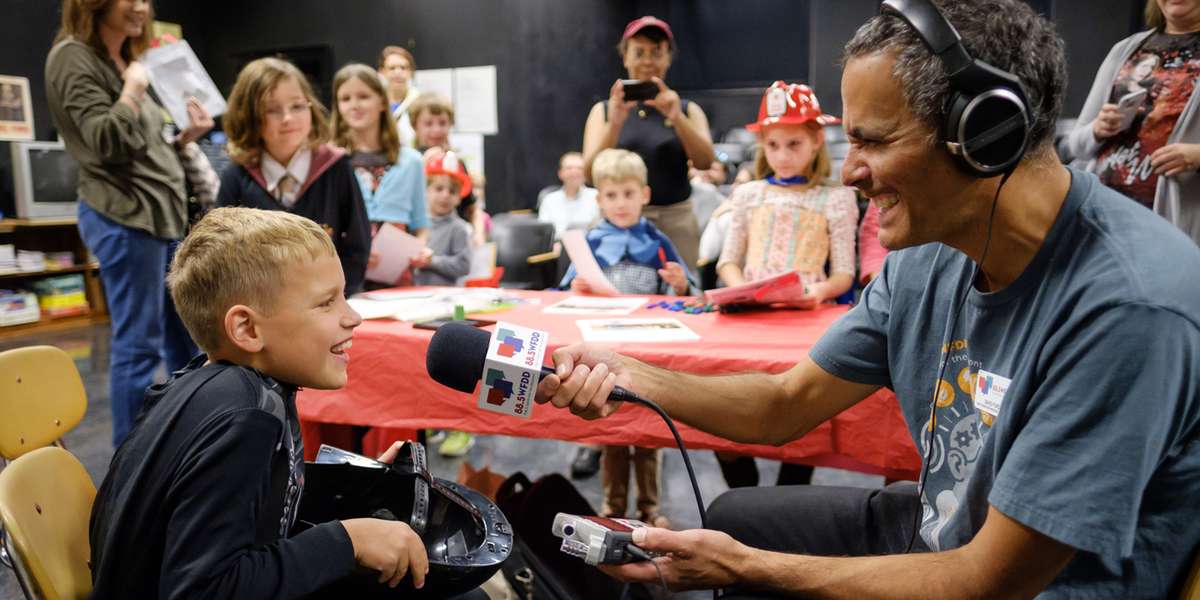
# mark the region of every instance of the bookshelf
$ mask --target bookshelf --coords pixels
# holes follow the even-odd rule
[[[43,316],[38,322],[0,327],[0,339],[74,329],[108,321],[108,311],[99,274],[99,265],[93,262],[79,235],[74,218],[33,220],[21,219],[0,219],[0,244],[12,244],[20,249],[50,252],[72,251],[75,261],[74,266],[33,272],[13,272],[0,274],[0,289],[21,289],[26,282],[40,278],[72,273],[81,273],[84,279],[85,295],[89,305],[89,314],[55,318]]]

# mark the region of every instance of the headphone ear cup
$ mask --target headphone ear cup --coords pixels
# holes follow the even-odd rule
[[[952,152],[966,171],[978,177],[992,177],[1011,169],[1024,154],[1028,141],[1030,121],[1028,113],[1021,99],[1006,88],[993,88],[976,95],[968,96],[958,92],[952,93],[948,103],[943,138],[957,146],[957,152]]]

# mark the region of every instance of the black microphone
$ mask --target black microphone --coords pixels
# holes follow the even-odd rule
[[[426,359],[427,372],[432,379],[445,386],[465,393],[473,392],[482,374],[491,337],[489,333],[464,323],[448,322],[437,328],[430,342]],[[690,479],[703,528],[707,526],[707,514],[690,459],[682,439],[669,415],[655,403],[616,385],[609,395],[609,400],[633,402],[647,407],[658,413],[668,426],[677,444]],[[555,373],[554,369],[542,365],[541,370],[543,376]]]
[[[432,379],[445,386],[466,393],[473,392],[483,372],[490,338],[489,333],[478,328],[463,323],[447,322],[437,328],[431,340],[426,359],[427,370]],[[624,401],[645,404],[646,400],[617,385],[609,395],[609,399],[615,401]],[[542,376],[556,374],[555,369],[542,365],[541,370]]]

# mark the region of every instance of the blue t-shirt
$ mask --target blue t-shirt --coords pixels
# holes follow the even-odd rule
[[[967,544],[984,524],[989,504],[1008,516],[1080,551],[1039,598],[1164,598],[1186,572],[1200,539],[1200,446],[1196,442],[1200,408],[1200,248],[1164,220],[1100,184],[1095,176],[1071,169],[1071,189],[1045,241],[1023,273],[1009,287],[988,294],[971,288],[950,336],[945,330],[952,305],[964,292],[974,263],[958,250],[936,243],[889,253],[881,273],[864,292],[863,301],[832,327],[811,351],[812,359],[828,372],[846,380],[892,387],[914,439],[924,453],[935,381],[941,359],[949,360],[938,386],[935,433],[923,501],[922,539],[935,551]]]

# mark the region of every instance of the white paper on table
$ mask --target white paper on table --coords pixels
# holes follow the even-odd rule
[[[614,296],[619,295],[619,291],[615,288],[603,273],[586,239],[585,234],[582,230],[567,230],[563,235],[561,240],[575,268],[576,277],[582,278],[590,287],[592,292],[601,295]]]
[[[638,297],[608,297],[586,296],[571,296],[543,309],[543,313],[554,314],[607,315],[628,315],[647,302],[646,298]]]
[[[182,130],[191,124],[186,107],[189,99],[195,97],[213,118],[227,112],[226,102],[190,46],[184,39],[177,42],[149,49],[139,59],[146,68],[151,83],[159,99],[174,121]]]
[[[426,69],[414,71],[413,83],[422,94],[430,93],[440,95],[450,102],[454,101],[453,78],[453,69]]]
[[[386,284],[394,284],[408,266],[412,258],[421,252],[425,246],[420,239],[392,225],[385,223],[379,230],[373,239],[370,253],[377,255],[379,259],[375,266],[366,270],[366,279]]]
[[[617,343],[622,342],[661,342],[698,341],[701,337],[678,320],[673,318],[615,318],[613,319],[584,319],[576,321],[584,341]]]
[[[453,102],[455,110],[455,131],[492,135],[498,133],[497,104],[496,69],[494,65],[487,66],[453,68]]]
[[[428,299],[435,296],[435,291],[431,290],[407,290],[403,291],[391,290],[380,290],[361,293],[355,296],[357,298],[362,298],[370,300],[379,301],[411,300],[420,299]]]
[[[347,303],[365,320],[385,318],[391,318],[405,305],[409,303],[408,301],[382,301],[356,297],[347,300]]]

